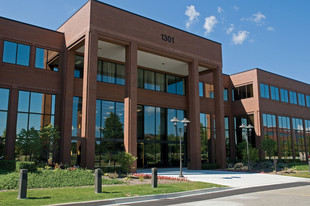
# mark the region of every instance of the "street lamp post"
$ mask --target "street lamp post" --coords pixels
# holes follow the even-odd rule
[[[180,139],[179,137],[180,141],[179,140],[180,144],[179,147],[180,145],[180,173],[179,177],[185,177],[182,174],[182,143],[181,138],[182,136],[180,131]],[[177,122],[178,122],[181,120],[179,120],[175,117],[169,121],[173,122],[175,129],[176,137],[177,135]],[[186,128],[188,123],[189,123],[191,122],[187,119],[185,118],[182,120],[181,121],[183,123],[184,130],[184,134],[186,132]]]
[[[249,132],[251,135],[251,132],[254,127],[250,124],[247,125],[249,126],[247,126],[243,124],[242,124],[238,127],[242,129],[242,135],[245,128],[246,130],[246,138],[247,154],[248,170],[248,172],[250,167],[249,160],[249,152],[248,139],[248,134],[249,136],[247,128],[248,130],[249,128]]]

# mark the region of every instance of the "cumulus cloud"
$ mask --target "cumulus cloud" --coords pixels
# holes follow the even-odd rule
[[[241,20],[253,22],[260,26],[264,23],[264,21],[266,18],[266,16],[259,11],[259,12],[256,13],[251,16],[252,17],[247,18],[243,17]]]
[[[200,14],[197,10],[196,12],[195,6],[191,5],[186,7],[185,15],[188,16],[188,20],[186,22],[186,28],[188,29],[194,22],[198,21],[198,16],[200,16]]]
[[[205,35],[206,35],[212,32],[214,27],[217,23],[218,22],[215,16],[209,16],[211,17],[206,17],[205,20],[204,26],[203,26],[205,30]]]
[[[217,9],[218,13],[221,13],[225,11],[223,10],[222,7],[219,6]]]
[[[227,34],[230,34],[234,29],[234,24],[230,24],[230,26],[226,31]]]
[[[274,31],[275,30],[274,27],[269,26],[268,28],[267,26],[267,31]]]
[[[251,33],[245,30],[241,30],[243,31],[238,31],[238,34],[233,34],[232,41],[233,39],[233,43],[237,45],[238,44],[243,44],[243,42],[247,39],[249,34]]]

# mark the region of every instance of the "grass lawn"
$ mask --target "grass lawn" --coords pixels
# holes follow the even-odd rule
[[[295,173],[285,174],[286,176],[299,177],[306,178],[310,178],[310,172],[298,172],[300,173]]]
[[[31,205],[43,205],[60,203],[75,202],[94,200],[98,200],[114,198],[127,197],[149,195],[169,193],[186,191],[200,189],[215,187],[224,187],[219,185],[207,183],[199,182],[180,182],[182,183],[165,184],[161,184],[156,188],[151,188],[151,185],[147,184],[139,185],[131,185],[113,186],[103,187],[102,193],[98,194],[94,194],[94,187],[66,188],[54,189],[50,189],[28,190],[27,195],[27,199],[21,200],[16,199],[17,197],[17,191],[10,191],[0,192],[0,205],[24,205],[22,206]]]

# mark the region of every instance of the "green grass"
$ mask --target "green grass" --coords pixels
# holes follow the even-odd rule
[[[29,173],[28,176],[28,189],[35,188],[49,188],[62,187],[85,186],[90,186],[94,185],[94,181],[95,181],[93,172],[90,170],[77,169],[72,171],[68,170],[44,170],[39,172]],[[13,173],[3,174],[0,175],[0,190],[18,189],[19,172],[14,172]],[[114,180],[102,179],[102,183],[105,185],[121,184],[123,182],[119,180]]]
[[[151,188],[151,185],[147,184],[141,185],[129,185],[115,186],[103,187],[103,192],[99,194],[94,194],[94,187],[70,188],[52,189],[32,190],[28,190],[27,199],[21,200],[16,199],[17,197],[17,191],[12,191],[0,192],[0,205],[24,205],[22,206],[31,205],[43,205],[60,203],[75,202],[87,201],[92,200],[99,200],[115,198],[126,197],[149,195],[169,193],[186,191],[200,189],[215,187],[223,187],[223,186],[212,184],[200,182],[180,182],[182,183],[165,184],[161,184],[156,188]]]
[[[300,173],[295,173],[285,174],[285,176],[299,177],[306,178],[310,178],[310,172],[298,172]]]

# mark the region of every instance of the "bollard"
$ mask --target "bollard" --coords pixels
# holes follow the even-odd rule
[[[100,169],[96,169],[95,172],[95,193],[101,193],[102,191],[102,170]]]
[[[308,160],[309,170],[310,173],[310,160]]]
[[[156,188],[157,186],[157,168],[152,168],[152,176],[151,180],[152,188]]]
[[[277,171],[277,166],[276,168],[277,160],[278,159],[273,159],[274,167],[276,173]]]
[[[26,199],[27,193],[27,178],[28,170],[26,169],[21,169],[20,171],[19,182],[18,195],[17,199]]]

